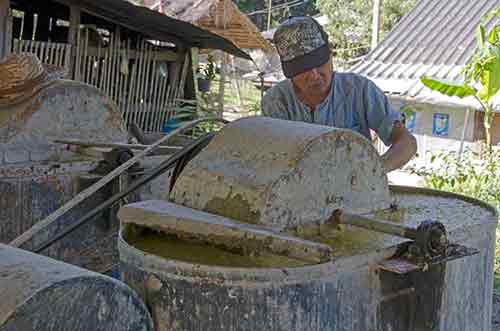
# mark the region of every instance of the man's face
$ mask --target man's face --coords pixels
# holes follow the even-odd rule
[[[297,75],[292,78],[293,84],[303,93],[307,95],[323,95],[329,93],[330,88],[332,79],[332,67],[331,60],[320,66]]]

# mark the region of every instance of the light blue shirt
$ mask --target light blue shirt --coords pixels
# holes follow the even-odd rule
[[[313,112],[296,97],[291,80],[288,79],[277,84],[267,92],[262,100],[262,112],[264,116],[288,120],[301,121],[330,126],[355,130],[371,140],[370,129],[376,132],[382,141],[388,146],[390,145],[390,138],[394,121],[402,120],[400,114],[392,109],[386,96],[373,82],[362,76],[351,73],[337,73],[333,77],[331,90],[327,97]]]

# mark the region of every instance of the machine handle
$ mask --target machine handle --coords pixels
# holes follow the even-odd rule
[[[337,224],[347,224],[373,231],[401,237],[413,240],[421,251],[419,253],[423,255],[432,257],[442,255],[445,253],[448,246],[448,241],[446,229],[442,223],[436,221],[428,220],[421,223],[416,229],[401,225],[360,215],[346,213],[339,209],[334,212],[330,222]]]

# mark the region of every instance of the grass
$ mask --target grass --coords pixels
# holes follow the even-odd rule
[[[260,111],[261,92],[252,82],[234,77],[226,77],[226,80],[224,92],[224,104],[225,108],[231,107],[240,109],[243,113]],[[206,101],[207,99],[207,108],[217,112],[219,105],[219,93],[220,77],[218,74],[215,79],[211,84],[210,91],[203,94]],[[238,94],[237,84],[239,84],[240,89],[240,93]]]

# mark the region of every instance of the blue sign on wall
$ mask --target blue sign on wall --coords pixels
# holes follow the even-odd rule
[[[432,131],[433,135],[438,136],[444,137],[448,136],[449,132],[449,114],[438,113],[434,113],[433,118],[433,124]]]

